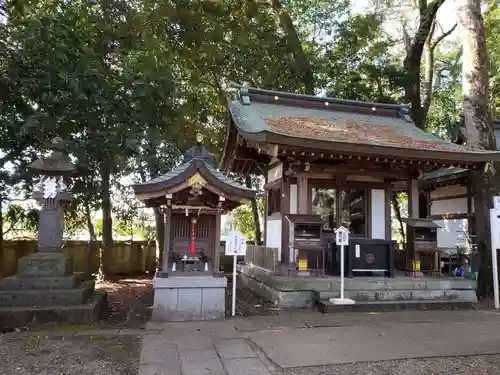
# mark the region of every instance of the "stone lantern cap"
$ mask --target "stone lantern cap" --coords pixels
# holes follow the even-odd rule
[[[67,149],[67,142],[59,137],[53,139],[49,148],[52,152],[46,157],[41,157],[26,167],[35,174],[38,174],[48,176],[68,176],[77,174],[77,167],[71,162]]]

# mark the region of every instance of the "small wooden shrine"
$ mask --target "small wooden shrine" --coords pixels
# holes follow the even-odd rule
[[[255,197],[256,192],[232,181],[214,168],[212,155],[203,143],[203,137],[198,133],[196,145],[187,151],[180,166],[161,176],[144,183],[133,185],[136,197],[150,207],[165,207],[165,226],[163,264],[162,269],[158,271],[154,281],[155,295],[153,320],[186,320],[209,319],[223,317],[225,312],[225,289],[227,281],[220,269],[220,226],[222,214],[235,208],[250,198]]]
[[[348,227],[350,240],[345,259],[347,264],[346,273],[350,275],[381,273],[392,276],[394,267],[392,256],[395,243],[391,238],[391,193],[403,184],[408,193],[410,219],[419,217],[419,183],[430,168],[454,168],[473,171],[488,162],[500,160],[500,152],[468,149],[458,144],[440,139],[416,127],[411,121],[408,108],[402,105],[365,102],[303,95],[237,86],[237,97],[228,103],[230,119],[221,169],[242,174],[259,174],[265,176],[265,246],[277,248],[280,265],[279,273],[283,275],[308,275],[310,270],[315,271],[316,264],[326,264],[326,273],[338,276],[339,264],[339,250],[334,241],[334,230],[341,226]],[[310,225],[311,233],[300,233],[310,241],[315,235],[325,249],[324,261],[316,261],[317,251],[306,251],[295,246],[301,242],[290,235],[293,223],[287,217],[291,214],[300,214],[303,221],[316,222],[321,218],[323,225],[321,233]],[[418,259],[412,259],[409,264],[419,264]]]

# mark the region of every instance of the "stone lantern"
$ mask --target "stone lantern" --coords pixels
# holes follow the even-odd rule
[[[64,229],[64,212],[66,205],[73,199],[67,189],[67,180],[69,176],[76,175],[76,167],[70,160],[66,147],[66,143],[60,138],[54,138],[50,148],[51,152],[48,157],[42,157],[29,165],[28,168],[33,174],[40,176],[40,183],[34,192],[33,197],[41,206],[38,229],[38,251],[41,253],[59,253],[61,248]]]
[[[33,197],[41,204],[38,227],[37,244],[38,251],[18,260],[18,273],[0,280],[0,320],[6,327],[16,327],[26,325],[34,320],[38,322],[51,321],[61,321],[81,324],[94,322],[106,305],[106,293],[96,292],[94,281],[86,279],[82,273],[73,273],[72,259],[62,252],[64,225],[64,209],[71,200],[71,196],[67,189],[68,178],[76,173],[76,167],[70,160],[65,143],[61,138],[55,138],[50,147],[50,154],[37,160],[28,166],[29,170],[40,178],[40,183],[35,189]]]

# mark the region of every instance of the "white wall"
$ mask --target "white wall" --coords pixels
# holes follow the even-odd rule
[[[385,214],[386,209],[385,200],[385,191],[382,189],[371,189],[371,233],[373,239],[385,239],[386,233],[386,221]]]
[[[467,198],[457,198],[453,199],[441,200],[435,201],[431,201],[430,211],[431,215],[446,214],[450,214],[467,213]]]
[[[297,214],[297,208],[298,204],[297,197],[298,190],[297,189],[297,185],[295,184],[291,184],[290,187],[290,197],[289,195],[290,203],[290,214]]]
[[[283,164],[280,164],[272,168],[268,171],[267,178],[268,178],[267,181],[268,183],[276,180],[282,177],[283,171]]]
[[[438,247],[454,251],[456,250],[456,246],[465,244],[465,238],[462,232],[464,231],[468,232],[468,219],[445,219],[441,220],[435,220],[433,221],[441,227],[437,231],[437,241]],[[436,201],[431,202],[430,213],[432,215],[439,215],[463,213],[467,213],[467,198],[457,198],[453,199],[449,199]],[[431,197],[435,198],[461,194],[465,194],[467,191],[466,187],[460,186],[450,186],[446,187],[441,187],[431,192]]]
[[[265,235],[266,236],[265,241],[265,246],[268,247],[278,248],[278,260],[281,260],[281,222],[282,218],[280,213],[275,213],[272,215],[267,217],[267,221]]]
[[[500,148],[500,130],[495,130],[496,141],[497,149]]]

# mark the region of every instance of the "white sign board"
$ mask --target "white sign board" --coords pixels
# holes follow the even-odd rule
[[[494,210],[500,210],[500,196],[494,196],[493,199],[493,206]]]
[[[237,231],[230,231],[226,238],[225,249],[225,255],[233,255],[246,256],[246,238],[241,232]]]
[[[344,245],[348,245],[349,241],[349,232],[345,227],[341,226],[335,231],[336,233],[336,245],[340,246]]]

